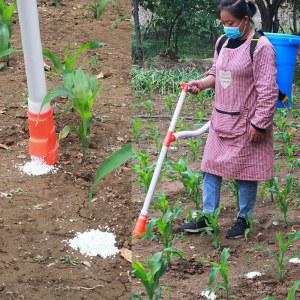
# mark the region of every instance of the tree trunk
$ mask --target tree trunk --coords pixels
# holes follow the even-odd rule
[[[133,8],[134,25],[135,29],[136,41],[136,53],[135,53],[139,67],[143,67],[144,63],[144,56],[142,42],[142,38],[140,25],[139,18],[139,0],[132,0]]]
[[[268,0],[256,0],[256,3],[259,9],[261,16],[262,26],[262,30],[268,32],[278,32],[280,26],[279,22],[278,13],[280,6],[284,1],[285,0],[273,0],[272,3]]]

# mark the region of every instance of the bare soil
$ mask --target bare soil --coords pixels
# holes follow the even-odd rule
[[[130,263],[118,255],[109,259],[82,257],[78,251],[72,251],[64,241],[74,237],[75,233],[107,226],[116,236],[118,248],[130,249],[131,223],[135,209],[131,202],[131,169],[126,165],[106,178],[99,186],[92,209],[87,208],[87,193],[99,164],[115,150],[130,141],[130,112],[131,95],[129,74],[131,66],[131,46],[130,1],[119,1],[119,10],[110,6],[100,20],[95,20],[89,7],[92,1],[79,0],[71,1],[63,1],[58,7],[52,6],[50,1],[38,1],[43,48],[48,48],[62,56],[64,49],[69,46],[74,49],[84,42],[98,40],[106,44],[103,48],[90,51],[78,62],[78,66],[96,75],[104,73],[103,90],[100,94],[95,105],[90,147],[86,158],[83,162],[79,141],[76,136],[71,135],[60,143],[58,169],[58,173],[35,177],[23,175],[16,166],[30,160],[27,149],[28,131],[26,114],[27,110],[27,89],[23,58],[22,54],[17,54],[11,58],[9,67],[0,72],[0,178],[0,300],[38,299],[52,300],[85,299],[130,299],[131,285],[129,278]],[[57,133],[68,123],[79,120],[76,115],[64,111],[64,100],[59,99],[54,106]],[[21,48],[19,26],[17,18],[13,28],[13,47]],[[51,72],[47,72],[48,89],[61,85],[60,78]]]

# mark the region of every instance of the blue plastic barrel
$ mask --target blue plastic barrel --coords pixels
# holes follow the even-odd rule
[[[289,99],[288,104],[284,106],[279,100],[277,106],[278,108],[289,107],[291,106],[292,92],[292,84],[294,76],[295,69],[297,56],[297,50],[300,44],[300,36],[284,34],[272,33],[265,33],[265,35],[270,41],[274,47],[276,53],[277,75],[277,82],[281,91],[287,95]]]

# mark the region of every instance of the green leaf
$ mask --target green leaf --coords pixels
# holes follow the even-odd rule
[[[11,5],[6,7],[3,12],[3,20],[4,22],[8,27],[11,32],[12,17],[14,13],[16,10],[16,4],[14,3]]]
[[[75,63],[78,59],[82,53],[83,53],[87,50],[99,48],[101,48],[103,45],[104,44],[98,41],[90,41],[92,42],[88,42],[81,45],[80,48],[75,51],[71,56],[67,58],[65,62],[66,66],[66,71],[68,72],[72,72],[74,68]]]
[[[208,283],[208,287],[212,289],[214,289],[214,287],[216,283],[216,279],[217,275],[219,272],[219,268],[217,267],[213,267],[211,270],[209,277]]]
[[[294,284],[292,288],[289,291],[288,295],[287,300],[295,300],[296,293],[298,289],[300,286],[300,280],[297,280]]]
[[[73,96],[68,89],[67,89],[63,87],[59,87],[49,92],[48,93],[44,98],[41,105],[40,111],[41,113],[41,111],[45,105],[49,104],[51,101],[57,97],[62,97],[60,96],[68,97],[72,98]]]
[[[57,73],[62,74],[63,72],[63,66],[58,56],[54,53],[48,49],[44,49],[43,51],[43,55],[49,59],[50,59],[53,64],[54,68]]]
[[[106,176],[112,172],[117,168],[133,157],[134,154],[132,150],[132,144],[128,144],[124,146],[119,150],[114,153],[101,164],[97,170],[93,185],[90,189],[88,199],[90,204],[92,199],[95,186]]]
[[[4,57],[9,56],[14,52],[14,49],[10,48],[9,49],[1,51],[0,52],[0,58]]]
[[[71,127],[70,126],[66,126],[60,131],[59,136],[59,140],[61,140],[67,137],[69,134],[71,130]]]

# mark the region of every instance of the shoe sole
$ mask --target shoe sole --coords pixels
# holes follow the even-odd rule
[[[233,240],[235,239],[239,239],[244,237],[244,235],[240,235],[236,236],[232,236],[234,237],[228,236],[226,236],[226,239],[233,239]]]
[[[208,230],[212,230],[208,227],[203,227],[205,228],[197,229],[183,229],[184,232],[191,233],[199,233],[204,232]]]

